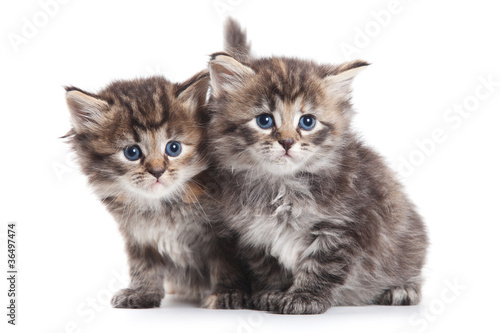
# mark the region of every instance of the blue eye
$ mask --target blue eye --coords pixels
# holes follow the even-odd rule
[[[311,130],[314,128],[316,121],[314,117],[310,115],[304,115],[306,116],[302,116],[299,121],[299,125],[302,129],[307,130]]]
[[[179,142],[175,141],[170,141],[166,146],[166,154],[173,157],[178,156],[181,152],[181,145]]]
[[[129,160],[134,161],[138,160],[142,155],[141,151],[139,147],[135,145],[131,146],[129,146],[124,149],[124,153],[125,157]]]
[[[268,114],[261,114],[263,115],[259,115],[256,119],[258,126],[264,129],[268,129],[268,128],[272,127],[274,122],[272,116]]]

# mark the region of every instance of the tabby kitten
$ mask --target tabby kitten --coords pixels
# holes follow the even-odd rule
[[[253,307],[284,314],[320,314],[332,306],[373,304],[396,305],[414,305],[421,300],[421,273],[428,243],[424,224],[393,173],[378,154],[364,144],[354,133],[350,125],[354,113],[350,102],[352,79],[369,64],[363,61],[354,61],[335,66],[292,58],[274,57],[255,59],[238,54],[235,58],[225,53],[215,53],[209,63],[211,94],[209,102],[210,121],[209,130],[213,158],[219,167],[216,176],[223,187],[215,194],[225,214],[227,227],[239,234],[238,244],[239,252],[248,262],[251,271]],[[243,50],[246,40],[239,35],[233,48]]]
[[[114,217],[125,240],[129,261],[131,282],[129,288],[117,292],[112,299],[113,306],[121,308],[141,308],[158,307],[165,294],[164,281],[168,280],[177,295],[187,299],[202,300],[211,294],[204,305],[211,308],[242,308],[247,292],[244,279],[237,260],[231,255],[231,238],[216,237],[219,222],[212,200],[206,195],[205,186],[210,180],[207,174],[207,165],[203,146],[206,118],[205,110],[208,75],[205,71],[182,84],[174,84],[161,77],[113,82],[97,94],[92,94],[73,87],[67,87],[66,98],[72,121],[72,129],[67,135],[84,173],[88,176],[90,185]]]

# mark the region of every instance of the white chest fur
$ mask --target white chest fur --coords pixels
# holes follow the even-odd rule
[[[307,233],[309,229],[308,223],[309,217],[315,215],[308,210],[314,211],[314,205],[308,204],[304,199],[304,202],[298,201],[296,197],[292,195],[287,195],[283,189],[273,198],[265,202],[261,202],[257,205],[267,205],[270,209],[261,211],[248,217],[248,215],[242,220],[244,231],[242,234],[241,240],[244,244],[261,246],[266,249],[266,252],[274,257],[286,268],[292,270],[295,268],[297,262],[308,246],[307,241],[308,240]]]
[[[286,268],[293,270],[297,261],[300,257],[307,247],[305,236],[303,232],[293,229],[287,225],[276,225],[276,223],[267,223],[261,220],[260,222],[252,223],[252,227],[248,228],[246,233],[242,236],[241,240],[244,244],[261,246],[265,248],[268,253],[278,259],[279,262]]]
[[[199,253],[192,248],[199,245],[199,239],[203,237],[203,230],[201,221],[196,221],[190,216],[183,216],[183,218],[173,221],[167,220],[166,214],[158,214],[158,216],[146,218],[138,217],[133,226],[133,236],[139,244],[147,245],[155,247],[160,254],[167,256],[178,266],[183,267],[193,264],[194,261],[199,261]]]

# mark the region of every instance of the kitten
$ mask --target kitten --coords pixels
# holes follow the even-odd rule
[[[223,53],[213,54],[209,64],[211,95],[209,99],[211,155],[218,167],[216,176],[223,187],[215,194],[225,213],[227,227],[239,234],[238,249],[250,266],[253,307],[284,314],[320,314],[330,307],[368,304],[405,305],[418,304],[421,296],[421,270],[425,259],[428,242],[424,224],[393,173],[378,154],[364,144],[354,133],[350,125],[354,111],[350,103],[352,79],[369,64],[359,60],[337,65],[319,65],[312,61],[281,57],[253,58],[239,52],[236,57]],[[240,34],[234,47],[241,50],[246,41]]]
[[[90,185],[114,217],[125,240],[129,261],[131,282],[129,288],[120,291],[113,296],[112,305],[119,308],[141,308],[158,307],[165,294],[164,282],[165,278],[181,298],[196,300],[207,299],[204,304],[210,308],[242,308],[248,291],[238,261],[232,254],[231,238],[215,237],[220,226],[214,204],[206,193],[206,186],[210,184],[204,150],[206,114],[205,108],[208,85],[208,73],[199,74],[182,84],[174,84],[161,77],[113,82],[97,94],[92,94],[73,87],[67,87],[66,98],[72,121],[72,129],[67,135],[83,171],[88,177]]]

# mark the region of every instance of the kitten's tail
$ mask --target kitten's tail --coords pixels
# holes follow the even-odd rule
[[[242,29],[239,23],[232,18],[228,18],[225,25],[224,34],[225,46],[224,44],[225,51],[232,55],[232,56],[238,60],[243,60],[246,58],[250,57],[250,51],[251,45],[247,40],[246,31]]]

